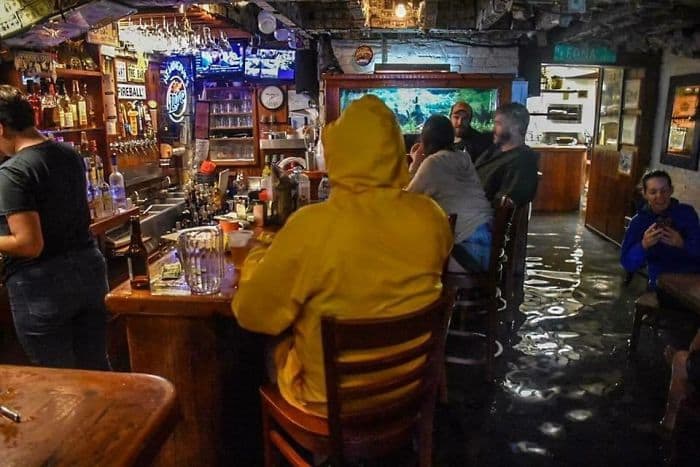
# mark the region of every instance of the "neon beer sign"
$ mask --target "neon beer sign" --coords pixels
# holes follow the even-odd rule
[[[187,70],[182,62],[178,60],[173,60],[168,62],[163,75],[163,80],[166,86],[165,101],[165,112],[169,119],[174,123],[181,123],[184,119],[188,100],[187,89],[190,80]]]

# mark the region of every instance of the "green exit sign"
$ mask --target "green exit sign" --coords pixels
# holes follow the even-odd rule
[[[598,64],[610,64],[615,63],[617,59],[616,52],[608,47],[600,46],[595,47],[583,45],[556,44],[554,48],[553,61],[561,63],[575,63]]]

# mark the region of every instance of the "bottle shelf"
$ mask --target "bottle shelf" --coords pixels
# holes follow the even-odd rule
[[[252,115],[252,112],[232,112],[230,113],[210,113],[210,117],[229,116],[251,115]]]
[[[91,77],[100,78],[104,75],[99,71],[81,70],[61,68],[57,68],[56,73],[57,77],[64,78],[84,78]]]
[[[83,131],[88,132],[100,131],[104,131],[104,127],[91,127],[87,128],[79,128],[61,129],[55,128],[57,129],[39,129],[40,132],[45,133],[78,133]]]
[[[252,127],[210,127],[210,131],[225,130],[251,130],[254,128]]]
[[[210,137],[209,140],[212,141],[223,141],[242,142],[253,141],[254,138],[250,137],[213,137],[215,138]]]

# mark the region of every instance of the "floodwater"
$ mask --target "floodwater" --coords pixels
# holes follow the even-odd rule
[[[498,360],[495,385],[486,385],[478,369],[452,365],[448,366],[449,405],[439,409],[435,451],[438,466],[595,466],[662,465],[667,451],[653,429],[662,415],[669,372],[662,358],[665,336],[657,337],[643,327],[637,360],[631,362],[626,355],[634,301],[645,289],[645,278],[638,274],[629,285],[623,285],[624,275],[618,262],[619,248],[586,229],[579,214],[533,216],[529,229],[525,297],[517,321],[520,325],[513,335],[500,335],[506,351]]]

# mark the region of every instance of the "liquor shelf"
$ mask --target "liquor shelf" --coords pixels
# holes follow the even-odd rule
[[[78,133],[83,131],[87,132],[104,131],[104,127],[89,127],[87,128],[70,128],[62,129],[56,128],[58,129],[40,129],[39,131],[43,133],[63,134],[64,133]]]
[[[56,68],[56,76],[59,78],[82,78],[93,77],[100,78],[104,75],[99,71],[83,70],[60,68]]]

